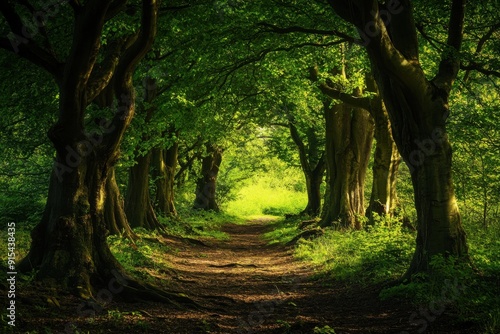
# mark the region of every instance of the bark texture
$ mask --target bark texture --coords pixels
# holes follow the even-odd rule
[[[385,105],[376,85],[372,78],[367,78],[367,89],[377,94],[371,101],[369,111],[374,119],[375,127],[374,137],[376,142],[376,146],[374,155],[373,174],[373,180],[370,199],[366,214],[369,224],[373,224],[374,220],[374,212],[380,216],[393,216],[398,203],[397,198],[396,186],[398,169],[401,159],[396,144],[393,140],[390,121]]]
[[[371,145],[373,138],[373,122],[369,113],[361,109],[356,109],[341,103],[330,107],[325,102],[326,138],[326,165],[327,170],[325,199],[320,222],[320,226],[332,226],[338,229],[354,228],[359,229],[361,225],[360,217],[364,215],[364,186],[367,168],[371,151]]]
[[[104,211],[108,178],[119,155],[119,147],[124,134],[134,114],[134,95],[132,75],[137,64],[151,47],[156,32],[157,2],[153,0],[143,1],[141,27],[138,33],[116,42],[115,48],[111,48],[102,63],[97,64],[98,54],[101,46],[100,39],[104,23],[114,9],[113,1],[91,0],[81,4],[74,2],[75,15],[72,47],[65,63],[59,66],[60,71],[54,74],[60,85],[59,117],[48,133],[56,151],[54,169],[51,175],[47,202],[43,217],[32,233],[33,239],[29,253],[19,265],[22,270],[38,269],[37,278],[45,282],[69,289],[84,297],[89,297],[97,290],[119,280],[123,284],[126,277],[121,266],[112,255],[106,242],[107,230]],[[111,119],[99,121],[99,132],[91,134],[86,133],[84,122],[86,108],[90,102],[111,83],[116,100],[115,113]]]
[[[375,126],[374,137],[376,140],[376,146],[374,158],[373,175],[373,180],[370,201],[366,213],[369,225],[373,223],[374,212],[380,215],[387,215],[392,216],[397,205],[397,194],[396,190],[397,172],[401,159],[395,143],[392,137],[391,125],[385,104],[380,94],[377,86],[371,75],[367,75],[366,82],[368,91],[375,93],[375,97],[359,97],[345,93],[340,90],[325,84],[320,85],[321,90],[328,96],[341,101],[350,106],[368,111],[373,118]]]
[[[201,173],[196,186],[196,197],[194,203],[194,208],[203,210],[207,210],[220,211],[216,199],[216,193],[217,179],[220,165],[222,161],[222,150],[214,145],[206,144],[206,154],[202,160]]]
[[[110,234],[119,235],[134,240],[138,239],[138,236],[134,233],[129,224],[124,207],[124,202],[117,184],[115,176],[115,169],[111,168],[107,179],[105,191],[105,196],[104,217],[106,226]]]
[[[416,249],[413,259],[405,277],[410,278],[412,274],[423,271],[428,271],[431,258],[436,255],[454,256],[468,261],[468,248],[454,191],[451,173],[451,146],[446,131],[446,120],[449,114],[448,100],[452,85],[458,73],[460,62],[458,55],[462,43],[465,8],[465,0],[456,0],[452,1],[447,41],[437,73],[431,80],[427,79],[419,62],[417,36],[411,1],[402,0],[395,6],[386,7],[374,0],[369,1],[331,0],[330,4],[341,17],[352,23],[358,28],[370,58],[373,73],[386,105],[391,120],[393,136],[400,153],[411,172],[417,215],[417,232]],[[391,20],[387,19],[387,14],[391,14]],[[385,14],[380,15],[382,9]]]
[[[320,190],[326,168],[325,155],[324,150],[321,149],[319,141],[315,133],[314,128],[309,128],[307,131],[308,146],[306,146],[293,122],[289,121],[289,127],[291,136],[298,149],[301,167],[305,177],[308,200],[306,207],[301,213],[313,216],[319,215],[321,207],[321,190]]]
[[[152,205],[149,189],[149,171],[151,156],[151,152],[148,152],[146,155],[137,157],[137,163],[130,168],[127,194],[125,202],[125,209],[129,222],[132,227],[142,227],[149,230],[163,229],[157,218]]]
[[[153,167],[153,173],[156,187],[155,206],[158,212],[166,216],[176,216],[177,214],[175,207],[174,200],[175,172],[177,167],[178,151],[178,144],[174,143],[169,149],[161,149],[157,148],[153,150],[153,157],[152,161]]]

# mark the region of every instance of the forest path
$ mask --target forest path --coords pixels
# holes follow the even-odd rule
[[[378,297],[380,287],[345,286],[338,283],[326,284],[312,279],[314,269],[293,258],[293,249],[282,245],[268,245],[262,235],[270,229],[269,221],[264,219],[248,221],[245,225],[227,224],[221,230],[229,234],[230,239],[222,241],[211,241],[207,246],[193,245],[179,249],[175,254],[169,255],[169,260],[174,265],[180,289],[184,290],[190,296],[194,296],[201,304],[210,304],[209,312],[169,312],[169,316],[161,315],[169,324],[172,333],[223,333],[313,333],[315,327],[322,328],[328,326],[334,329],[336,334],[345,333],[397,333],[411,326],[408,319],[415,308],[409,305],[402,305],[391,302],[381,302]],[[330,333],[326,331],[318,333]]]
[[[363,287],[355,284],[313,280],[314,269],[293,257],[293,248],[280,245],[268,245],[262,235],[273,228],[269,220],[258,219],[242,224],[227,224],[221,229],[231,237],[227,240],[206,239],[201,242],[189,239],[159,237],[157,241],[166,246],[165,259],[169,267],[158,266],[153,273],[149,268],[144,268],[145,274],[166,290],[181,292],[197,301],[202,307],[198,309],[176,308],[169,304],[154,302],[125,302],[105,289],[98,294],[107,304],[90,315],[81,300],[70,295],[53,295],[52,290],[42,287],[26,289],[19,297],[19,321],[13,333],[46,334],[60,333],[97,334],[105,333],[148,334],[152,333],[185,334],[201,333],[210,334],[229,334],[272,333],[276,334],[343,333],[413,333],[438,333],[475,333],[468,329],[458,329],[450,324],[448,311],[437,318],[430,316],[426,307],[421,308],[399,301],[380,301],[378,295],[381,289],[380,285]],[[414,317],[413,325],[409,318],[413,313]],[[327,331],[326,326],[336,331]]]

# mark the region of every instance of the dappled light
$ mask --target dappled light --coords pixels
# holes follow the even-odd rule
[[[0,1],[0,208],[0,255],[1,333],[46,334],[163,333],[248,334],[447,333],[500,334],[500,80],[500,2],[492,1],[333,0],[329,1],[197,0]]]

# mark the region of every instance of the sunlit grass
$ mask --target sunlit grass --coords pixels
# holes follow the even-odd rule
[[[278,219],[270,223],[272,230],[264,235],[265,239],[271,244],[279,243],[284,244],[289,242],[298,235],[301,231],[298,227],[303,218],[300,217],[284,219],[282,216],[281,219]]]
[[[399,278],[405,271],[411,258],[414,247],[414,233],[406,232],[400,225],[392,224],[388,226],[381,222],[367,230],[338,231],[327,229],[324,235],[311,241],[304,240],[299,243],[295,253],[297,257],[317,266],[320,275],[337,280],[347,280],[351,282],[368,283],[377,282]]]
[[[213,238],[221,240],[228,240],[228,235],[220,230],[221,226],[228,223],[232,223],[243,222],[242,218],[222,212],[207,211],[184,208],[179,208],[179,217],[159,217],[160,221],[168,233],[179,236],[188,237],[192,237]]]
[[[257,183],[249,185],[241,189],[237,195],[237,199],[227,204],[225,210],[229,214],[250,219],[261,216],[282,216],[286,214],[297,213],[304,209],[307,203],[307,197],[305,193],[293,190],[286,187],[276,186],[271,185],[264,180]]]

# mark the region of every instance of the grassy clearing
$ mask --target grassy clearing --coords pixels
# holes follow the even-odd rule
[[[304,209],[307,203],[307,196],[303,191],[297,190],[287,184],[281,185],[269,177],[263,177],[254,184],[251,184],[244,187],[239,191],[234,201],[227,203],[225,210],[228,214],[241,217],[247,218],[266,215],[277,216],[282,216],[286,214],[290,214],[297,213]]]
[[[213,238],[221,240],[227,239],[228,235],[220,230],[221,226],[228,223],[242,223],[246,220],[237,216],[232,215],[220,212],[204,211],[184,208],[178,209],[179,217],[159,217],[160,221],[168,233],[177,236],[197,238]]]

